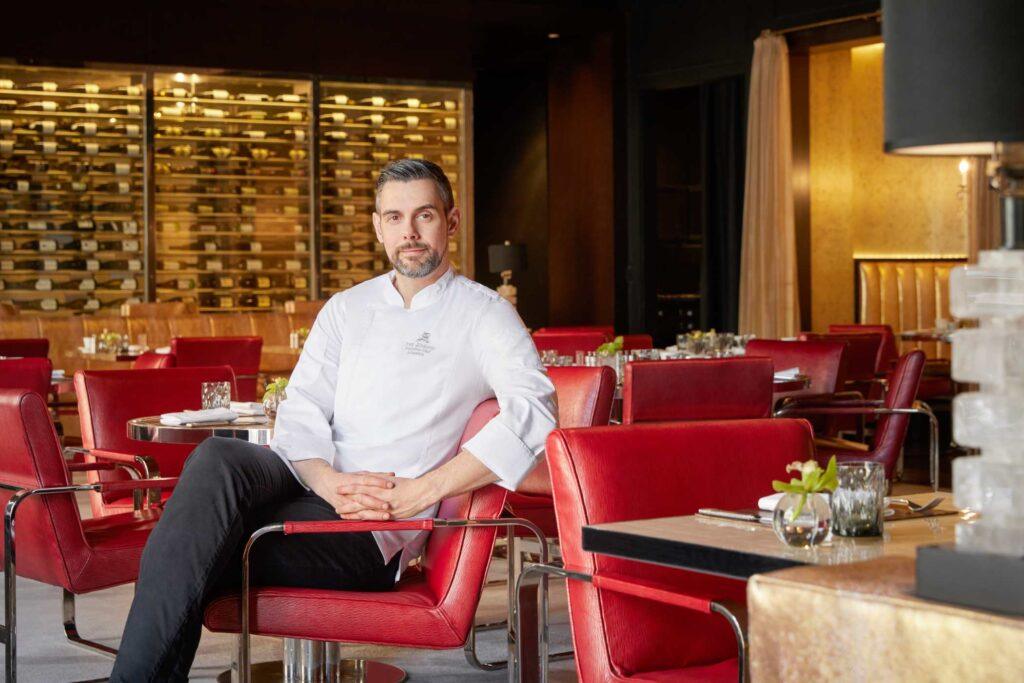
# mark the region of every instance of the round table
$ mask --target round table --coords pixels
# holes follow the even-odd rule
[[[174,426],[161,424],[159,416],[133,418],[127,422],[127,434],[130,439],[159,443],[188,444],[198,444],[210,436],[241,439],[257,445],[268,445],[273,434],[274,422],[265,418],[241,417],[232,422],[189,424]]]
[[[341,658],[338,644],[306,639],[283,638],[283,660],[253,663],[251,667],[252,680],[256,683],[265,683],[318,681],[328,674],[333,682],[397,683],[406,679],[403,669],[379,662]],[[268,445],[273,434],[274,422],[265,418],[241,417],[230,423],[189,424],[174,426],[161,424],[159,416],[133,418],[127,422],[127,432],[130,439],[159,443],[197,444],[210,437],[236,438],[260,445]],[[230,683],[239,679],[235,670],[227,670],[217,676],[218,683]]]

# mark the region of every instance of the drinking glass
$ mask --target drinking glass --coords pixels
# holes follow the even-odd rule
[[[574,365],[577,366],[585,366],[586,352],[582,350],[578,350],[575,352]]]
[[[546,349],[541,351],[541,361],[544,366],[553,366],[557,364],[558,358],[558,354],[557,350]]]
[[[840,536],[881,536],[883,529],[886,484],[884,468],[879,462],[851,462],[838,465],[837,470],[838,484],[831,497],[833,533]]]
[[[136,345],[143,350],[148,349],[148,339],[147,334],[141,333],[136,335]]]
[[[230,382],[203,382],[201,386],[202,409],[227,408],[230,406],[231,394],[231,386]]]

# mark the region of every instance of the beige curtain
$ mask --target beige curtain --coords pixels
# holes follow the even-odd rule
[[[998,206],[998,193],[989,187],[986,171],[987,157],[974,157],[970,159],[966,180],[966,203],[969,262],[976,264],[979,251],[998,248],[1002,243],[1001,225]]]
[[[740,284],[740,332],[766,338],[777,338],[797,334],[799,325],[799,310],[793,200],[791,176],[792,157],[788,50],[785,38],[765,32],[755,42],[748,111],[746,168]]]

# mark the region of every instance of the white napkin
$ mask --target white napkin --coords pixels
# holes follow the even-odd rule
[[[796,379],[799,374],[799,368],[797,367],[789,368],[774,372],[774,380],[779,381],[792,380]]]
[[[245,402],[231,401],[229,405],[230,410],[240,416],[261,416],[265,415],[263,404],[259,402]]]
[[[762,497],[758,501],[758,508],[767,511],[774,511],[775,508],[779,500],[786,494],[779,492]]]
[[[185,424],[195,424],[225,422],[232,422],[238,418],[238,414],[226,408],[212,408],[214,409],[196,410],[187,410],[179,412],[161,414],[160,419],[161,424],[171,426],[179,426]]]
[[[171,354],[171,347],[169,346],[156,347],[158,348],[153,349],[154,352],[160,354]]]
[[[51,375],[51,380],[65,379],[65,370],[61,369],[53,369]]]

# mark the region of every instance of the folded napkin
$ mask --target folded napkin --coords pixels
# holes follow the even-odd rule
[[[262,402],[245,402],[231,401],[229,405],[230,410],[240,416],[262,416],[266,414]]]
[[[51,380],[65,379],[65,370],[61,369],[54,369],[51,373]]]
[[[169,346],[156,347],[158,348],[153,349],[154,352],[158,354],[171,354],[171,347]]]
[[[799,367],[794,367],[792,368],[784,369],[774,373],[774,380],[779,381],[796,379],[799,374]]]
[[[179,426],[185,424],[196,424],[226,422],[231,422],[238,419],[238,414],[227,408],[212,408],[214,409],[196,410],[187,410],[179,412],[161,414],[160,419],[161,424],[171,426]]]
[[[767,511],[773,511],[778,503],[785,494],[780,492],[768,495],[763,497],[758,500],[758,508]]]

